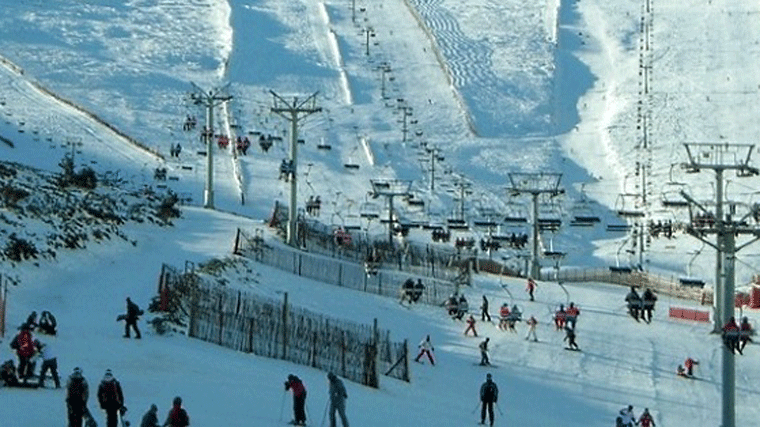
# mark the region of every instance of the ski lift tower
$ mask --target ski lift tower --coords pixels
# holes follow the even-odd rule
[[[690,220],[685,232],[716,249],[715,303],[714,332],[721,332],[723,326],[734,313],[735,271],[735,253],[760,239],[760,227],[749,227],[746,220],[754,215],[752,210],[738,220],[734,218],[736,205],[730,204],[729,213],[724,213],[724,171],[735,170],[737,177],[748,177],[760,174],[760,170],[749,165],[751,153],[754,149],[754,144],[704,143],[684,143],[689,160],[681,165],[689,173],[696,173],[708,168],[716,172],[716,195],[715,212],[711,212],[684,191],[680,193],[689,204]],[[733,352],[723,345],[722,362],[722,427],[735,427],[735,364]],[[751,235],[755,238],[736,247],[736,238],[740,235]],[[704,237],[708,234],[716,234],[715,244]]]
[[[291,103],[274,92],[270,91],[274,98],[274,105],[270,110],[291,122],[289,162],[291,166],[290,172],[291,174],[290,180],[290,200],[288,208],[287,244],[291,246],[297,246],[297,159],[298,137],[298,124],[305,116],[322,111],[320,107],[316,107],[316,92],[302,100],[294,96]]]
[[[213,129],[213,111],[214,107],[232,99],[231,95],[227,94],[230,85],[229,83],[221,88],[213,89],[207,92],[202,89],[196,84],[191,82],[195,92],[191,93],[190,98],[196,105],[204,105],[206,108],[206,128],[203,134],[206,144],[207,168],[206,186],[204,193],[204,208],[214,209],[213,176],[213,146],[212,142],[214,134]]]
[[[370,180],[372,188],[370,194],[373,199],[384,195],[388,201],[388,232],[389,244],[392,249],[393,246],[393,226],[394,222],[393,215],[393,198],[398,196],[405,197],[409,197],[411,193],[412,180],[380,179]]]
[[[515,196],[525,194],[530,194],[532,198],[532,237],[531,262],[529,276],[538,280],[540,279],[540,266],[538,246],[539,238],[539,217],[538,219],[539,205],[538,201],[540,195],[545,194],[553,197],[564,193],[564,189],[559,188],[562,173],[552,173],[540,172],[538,173],[509,173],[510,187],[507,189],[511,196]]]

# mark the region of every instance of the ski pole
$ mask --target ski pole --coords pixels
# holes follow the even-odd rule
[[[504,415],[503,414],[502,410],[501,410],[499,405],[497,401],[496,403],[496,406],[498,411],[500,415]]]
[[[477,402],[475,406],[471,412],[473,414],[475,413],[480,405],[480,402]]]

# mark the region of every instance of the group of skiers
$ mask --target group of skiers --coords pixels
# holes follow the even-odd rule
[[[616,419],[616,427],[632,427],[635,425],[639,425],[642,427],[657,427],[652,416],[646,407],[637,421],[637,419],[634,414],[632,405],[628,405],[628,406],[620,410],[618,417]]]
[[[630,290],[625,299],[629,313],[636,321],[643,320],[647,323],[650,323],[652,319],[652,312],[654,311],[655,303],[657,299],[656,295],[648,288],[646,288],[642,296],[637,293],[635,287],[631,285]]]
[[[409,278],[402,285],[400,291],[400,303],[408,302],[410,304],[419,302],[420,299],[424,291],[425,287],[421,279],[418,279],[416,284],[413,279]]]
[[[348,420],[346,414],[346,407],[345,403],[348,396],[345,386],[341,379],[330,371],[327,375],[329,386],[329,412],[330,427],[336,427],[336,414],[340,416],[341,422],[343,427],[349,427]],[[293,397],[293,406],[294,418],[289,424],[302,426],[306,425],[306,399],[307,393],[306,388],[301,379],[295,375],[289,374],[284,384],[286,391],[291,390]]]
[[[68,427],[86,427],[97,425],[87,405],[89,394],[89,386],[81,368],[76,366],[69,377],[66,388],[66,400],[68,423]],[[97,389],[97,397],[99,406],[106,414],[106,427],[118,427],[119,419],[124,416],[127,410],[123,393],[120,383],[114,376],[111,370],[107,369]],[[157,406],[153,403],[142,418],[140,427],[186,427],[190,425],[188,414],[182,406],[182,400],[179,396],[174,398],[172,406],[163,425],[158,423]]]
[[[37,313],[33,311],[19,328],[19,332],[10,343],[10,348],[15,351],[18,361],[18,368],[12,360],[7,360],[0,367],[0,379],[5,386],[33,388],[44,387],[44,380],[49,370],[57,388],[61,388],[57,368],[57,358],[51,346],[33,337],[33,331],[37,330],[52,335],[56,334],[56,320],[48,311],[43,311],[39,324],[37,320]],[[34,376],[34,371],[38,360],[42,360],[38,381],[31,381]]]

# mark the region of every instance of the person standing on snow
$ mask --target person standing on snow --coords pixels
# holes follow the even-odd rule
[[[140,427],[160,427],[158,422],[157,409],[158,409],[156,405],[152,404],[148,411],[144,415],[141,422]]]
[[[533,337],[533,341],[536,342],[538,341],[536,333],[536,327],[538,323],[536,317],[532,316],[527,320],[526,324],[528,325],[528,331],[526,335],[525,340],[529,339],[532,334]]]
[[[473,332],[473,336],[477,337],[478,336],[476,331],[475,328],[476,321],[473,315],[470,315],[466,321],[468,325],[465,331],[464,330],[464,335],[468,335],[468,332],[471,331]]]
[[[652,289],[647,288],[643,294],[642,298],[643,308],[641,315],[645,322],[650,323],[652,319],[652,313],[654,309],[657,297],[651,290]]]
[[[580,314],[580,312],[573,302],[570,302],[565,314],[566,323],[573,329],[575,329],[577,319]]]
[[[734,354],[737,349],[741,355],[742,353],[739,347],[739,327],[736,323],[735,319],[732,315],[727,323],[723,327],[723,339],[724,343],[729,350]]]
[[[566,334],[565,338],[562,340],[568,342],[568,347],[566,348],[573,350],[579,350],[579,347],[575,341],[575,337],[576,337],[574,330],[568,326],[565,327]]]
[[[293,424],[302,426],[306,424],[305,403],[307,393],[305,387],[300,379],[296,376],[291,374],[285,383],[285,390],[292,390],[293,396],[293,403],[294,417]]]
[[[118,423],[118,413],[124,405],[124,400],[121,386],[112,374],[111,370],[107,369],[98,389],[97,395],[100,406],[106,413],[106,427],[117,427]]]
[[[483,366],[491,366],[488,353],[488,344],[490,340],[490,338],[486,337],[486,339],[479,344],[479,348],[481,353],[481,360],[480,365]]]
[[[435,364],[432,352],[434,349],[430,340],[430,335],[427,335],[425,339],[420,342],[419,346],[420,351],[416,358],[415,357],[415,362],[419,362],[421,357],[426,354],[432,366],[436,365]]]
[[[130,326],[134,329],[135,333],[135,338],[140,340],[141,335],[139,330],[137,326],[137,322],[139,318],[139,316],[143,314],[143,311],[139,308],[137,304],[133,303],[129,297],[126,298],[127,310],[125,320],[126,322],[125,327],[125,331],[124,338],[130,338]]]
[[[25,324],[10,344],[10,347],[15,350],[19,361],[18,368],[18,373],[19,379],[26,381],[32,374],[33,365],[30,362],[36,351],[33,338],[30,327]]]
[[[688,357],[685,361],[684,365],[686,369],[686,373],[689,377],[693,376],[693,371],[694,365],[698,365],[699,363],[698,361],[691,358],[692,357]]]
[[[628,405],[627,407],[620,410],[619,414],[622,420],[622,425],[626,427],[633,427],[636,422],[636,418],[633,412],[633,405]]]
[[[56,389],[60,388],[60,381],[58,371],[57,356],[49,344],[45,344],[35,339],[35,344],[40,352],[41,353],[42,363],[39,378],[39,387],[44,388],[44,382],[47,371],[50,370]]]
[[[554,319],[556,330],[559,331],[563,329],[566,321],[566,312],[563,304],[560,304],[559,309],[555,312]]]
[[[492,376],[489,372],[486,377],[486,381],[481,385],[480,392],[480,399],[482,403],[481,410],[481,418],[480,425],[485,424],[486,412],[487,410],[491,427],[493,426],[494,420],[494,413],[493,406],[498,400],[498,388],[496,384],[492,379]]]
[[[486,317],[490,323],[491,321],[491,317],[489,313],[489,303],[485,295],[484,294],[482,298],[481,311],[481,321],[486,321]]]
[[[526,292],[528,292],[529,293],[530,301],[534,301],[534,292],[537,287],[537,286],[536,282],[531,278],[533,277],[529,277],[527,283],[526,288]]]
[[[634,286],[630,286],[630,291],[625,298],[630,314],[635,320],[639,321],[640,310],[642,306],[642,302],[641,298],[636,291]]]
[[[162,427],[186,427],[190,425],[189,418],[188,414],[182,406],[182,398],[178,396],[174,398],[173,403],[172,409],[168,412],[167,418]]]
[[[752,327],[747,317],[745,315],[742,319],[740,326],[740,332],[738,348],[739,352],[742,353],[747,342],[751,341]]]
[[[656,425],[651,415],[648,410],[646,407],[640,418],[639,419],[638,424],[642,427],[656,427]]]
[[[73,371],[68,380],[67,387],[66,401],[68,418],[68,427],[82,427],[84,415],[89,413],[86,407],[89,394],[89,390],[87,380],[83,377],[82,370],[77,366]]]
[[[336,427],[337,423],[336,422],[335,412],[337,411],[341,419],[342,427],[350,427],[345,412],[345,401],[347,398],[347,393],[343,383],[333,372],[328,373],[330,405],[329,411],[330,415],[330,427]]]
[[[508,305],[505,301],[505,303],[503,303],[500,309],[500,317],[499,328],[506,331],[508,327],[508,324],[511,313]]]

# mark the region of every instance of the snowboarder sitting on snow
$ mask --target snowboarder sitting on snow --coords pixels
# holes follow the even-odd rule
[[[683,366],[679,364],[677,367],[677,375],[684,377],[688,377],[685,370]]]
[[[9,359],[0,366],[0,381],[1,379],[6,387],[20,387],[21,384],[17,376],[16,368],[12,360]]]
[[[307,393],[305,387],[300,379],[296,376],[291,374],[285,383],[285,390],[292,390],[293,396],[293,401],[294,419],[291,424],[298,425],[306,425],[305,401]]]
[[[736,323],[734,317],[732,316],[723,328],[723,339],[724,343],[729,350],[733,353],[738,350],[741,355],[743,353],[739,347],[739,333],[740,335],[739,327]]]
[[[639,321],[639,316],[642,305],[642,301],[641,298],[636,291],[634,286],[631,286],[630,291],[625,298],[629,312],[629,313],[635,320]]]
[[[38,330],[46,334],[51,335],[56,335],[56,329],[57,323],[55,317],[48,311],[42,311],[40,319],[38,325]]]

